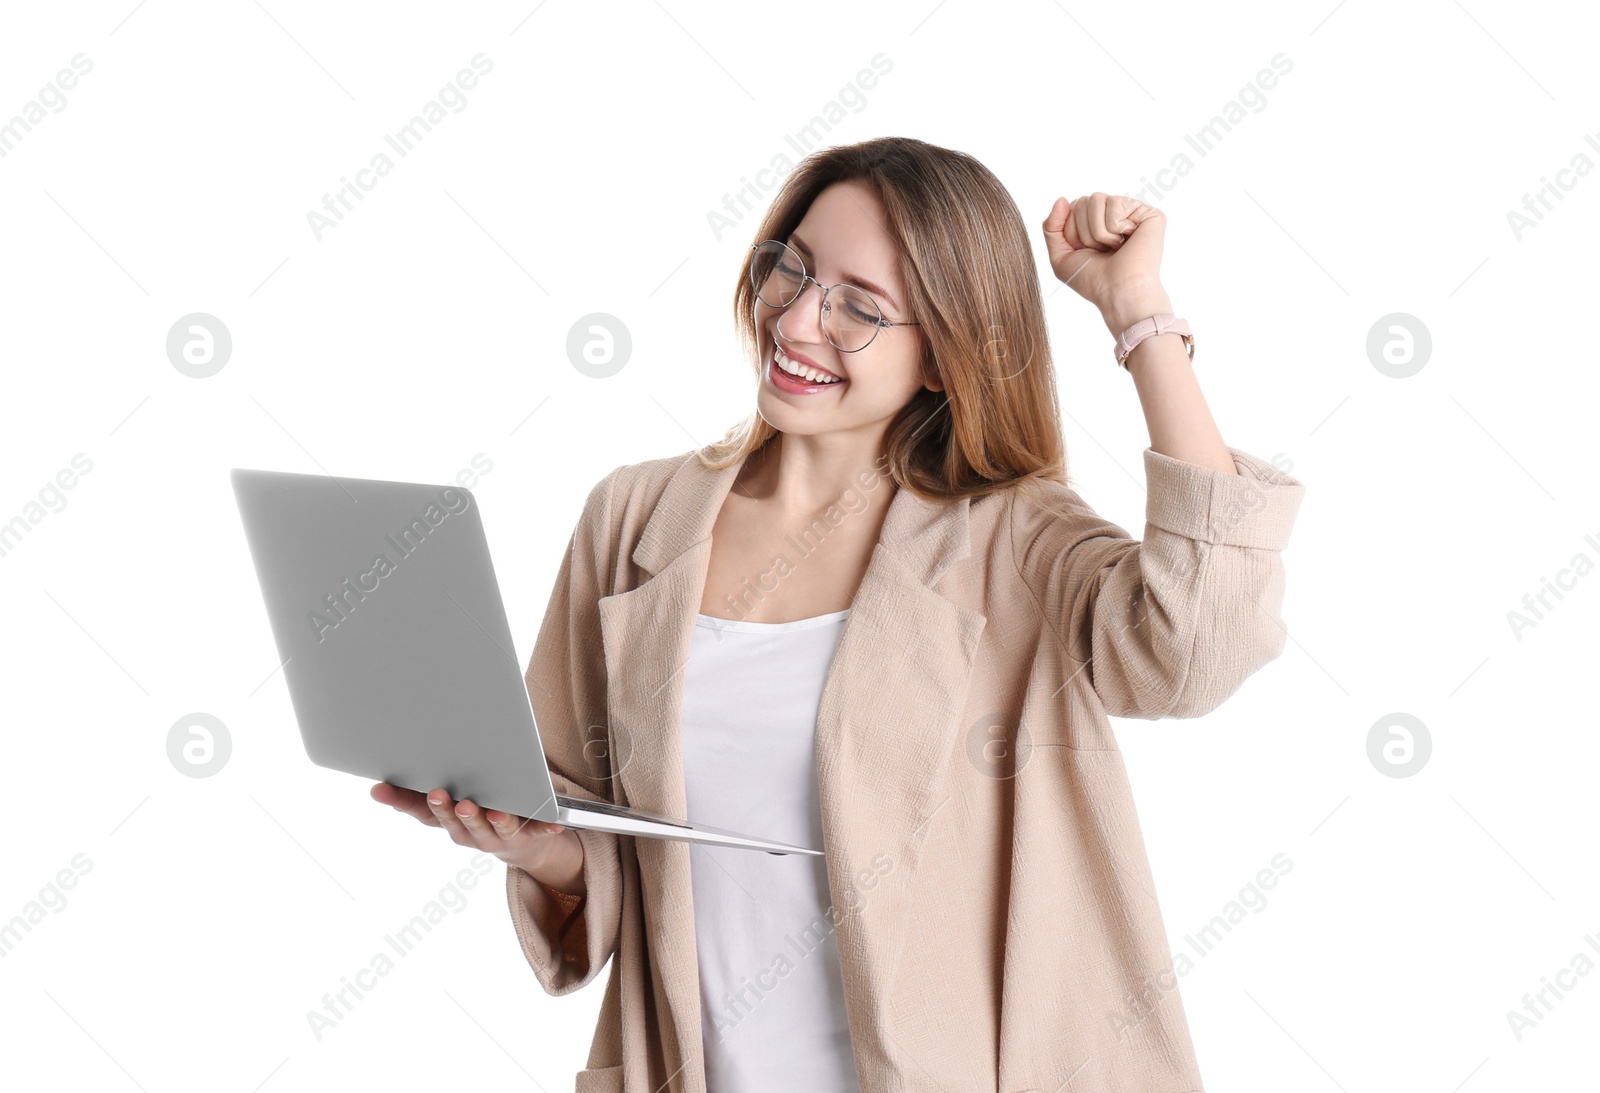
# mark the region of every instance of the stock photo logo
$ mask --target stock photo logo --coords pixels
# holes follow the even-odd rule
[[[169,760],[178,772],[192,778],[206,778],[220,772],[226,765],[231,755],[231,735],[223,722],[215,716],[202,712],[194,712],[179,718],[171,727],[166,738],[166,748]]]
[[[225,324],[215,316],[205,313],[192,313],[179,318],[169,330],[166,341],[168,359],[175,369],[185,376],[198,379],[208,378],[220,372],[230,359],[232,349],[231,334]]]
[[[1032,758],[1033,748],[1025,724],[1019,719],[1014,721],[999,712],[978,718],[969,728],[966,739],[966,751],[969,762],[974,769],[984,776],[1000,780],[1015,778]],[[1010,730],[1014,722],[1015,734]]]
[[[614,782],[630,767],[637,753],[634,732],[617,717],[605,711],[578,719],[576,724],[582,743],[581,751],[585,772],[592,778],[600,782]],[[558,723],[553,716],[541,720],[541,724]]]
[[[1431,735],[1425,724],[1418,718],[1405,712],[1392,712],[1377,720],[1370,729],[1367,738],[1367,751],[1370,762],[1378,772],[1392,778],[1405,778],[1420,772],[1426,765],[1431,755]]]
[[[1392,313],[1379,318],[1369,330],[1366,345],[1369,360],[1375,369],[1390,378],[1401,379],[1416,375],[1424,368],[1431,356],[1432,347],[1431,332],[1419,318],[1405,313]]]
[[[616,375],[625,367],[631,355],[631,335],[626,325],[619,317],[603,312],[595,312],[583,316],[574,322],[567,335],[566,348],[569,361],[578,372],[591,378],[601,379]]]

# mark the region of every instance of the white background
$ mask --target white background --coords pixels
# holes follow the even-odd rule
[[[1155,203],[1170,216],[1164,281],[1198,336],[1196,367],[1227,442],[1266,459],[1283,454],[1308,491],[1286,558],[1289,648],[1218,711],[1195,722],[1118,722],[1174,953],[1281,852],[1294,867],[1180,986],[1209,1090],[1492,1091],[1574,1087],[1592,1069],[1600,974],[1586,976],[1519,1040],[1506,1018],[1600,936],[1593,840],[1600,753],[1591,688],[1600,576],[1587,575],[1518,640],[1506,615],[1581,554],[1600,561],[1592,440],[1596,356],[1592,298],[1600,176],[1567,174],[1563,200],[1518,238],[1506,217],[1600,134],[1592,26],[1568,10],[1488,0],[1458,2],[1095,6],[1081,3],[838,5],[492,3],[468,6],[127,2],[7,6],[0,35],[0,120],[20,111],[80,52],[94,68],[0,160],[5,388],[0,523],[18,515],[78,452],[94,465],[0,562],[5,624],[5,843],[0,922],[20,913],[80,853],[93,867],[0,962],[4,1079],[101,1090],[332,1089],[386,1085],[566,1089],[586,1056],[606,974],[578,996],[545,997],[515,944],[498,863],[465,903],[319,1042],[305,1019],[469,862],[470,852],[367,799],[368,781],[312,766],[303,754],[226,475],[234,465],[445,483],[480,452],[494,463],[477,487],[520,657],[526,657],[582,497],[614,465],[684,451],[718,437],[752,405],[728,306],[756,214],[717,236],[707,214],[764,167],[880,53],[893,65],[824,138],[830,145],[897,133],[974,153],[1005,182],[1029,225],[1047,300],[1075,487],[1102,513],[1142,533],[1144,420],[1096,313],[1051,277],[1037,229],[1057,195],[1133,191],[1185,151],[1194,167]],[[338,226],[316,237],[306,217],[480,52],[494,69]],[[615,315],[632,331],[633,357],[613,378],[589,379],[567,360],[567,330],[591,311]],[[189,379],[166,359],[167,330],[194,311],[226,323],[234,352],[214,378]],[[214,777],[186,778],[166,757],[173,722],[201,710],[226,723],[234,754]],[[1425,722],[1434,752],[1420,774],[1389,778],[1368,759],[1368,730],[1395,710]],[[1433,355],[1410,379],[1381,375],[1365,350],[1374,322],[1401,311],[1428,327]],[[1186,143],[1281,53],[1294,65],[1207,156]]]

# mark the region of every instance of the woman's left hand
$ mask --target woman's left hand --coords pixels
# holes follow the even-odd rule
[[[1122,301],[1165,297],[1159,274],[1166,220],[1160,210],[1129,198],[1097,192],[1069,203],[1065,197],[1058,198],[1043,225],[1049,259],[1055,275],[1108,316],[1117,311]]]

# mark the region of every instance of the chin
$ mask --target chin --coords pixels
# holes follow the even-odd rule
[[[756,409],[762,419],[780,432],[798,435],[812,435],[829,431],[829,423],[824,419],[829,416],[792,405],[773,392],[764,379],[756,401]]]

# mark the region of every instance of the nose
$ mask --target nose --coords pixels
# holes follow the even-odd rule
[[[798,296],[784,308],[778,319],[778,324],[784,337],[791,342],[819,345],[827,341],[821,326],[819,300],[822,290],[816,281],[808,279]]]

